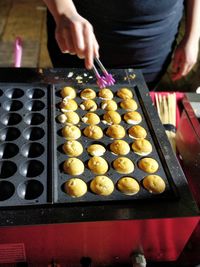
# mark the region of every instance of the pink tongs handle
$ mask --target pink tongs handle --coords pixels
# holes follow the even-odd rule
[[[22,53],[22,39],[19,37],[17,37],[15,41],[14,50],[14,67],[18,67],[17,68],[21,67]]]

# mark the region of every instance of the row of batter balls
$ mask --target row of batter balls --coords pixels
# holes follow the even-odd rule
[[[98,195],[105,196],[111,195],[113,192],[115,187],[113,182],[109,177],[101,175],[102,176],[98,176],[94,177],[89,184],[90,190],[94,193]],[[84,196],[87,192],[88,190],[87,185],[82,179],[78,178],[70,178],[64,185],[64,190],[69,196],[74,197],[80,197]],[[165,191],[165,183],[162,178],[161,178],[157,175],[149,175],[145,177],[144,178],[141,183],[143,187],[151,193],[159,194]],[[126,195],[133,195],[137,194],[140,190],[140,185],[136,179],[126,176],[128,177],[123,177],[118,180],[116,184],[117,189],[121,192]]]

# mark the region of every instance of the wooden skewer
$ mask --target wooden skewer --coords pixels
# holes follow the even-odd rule
[[[170,93],[166,96],[162,96],[159,94],[155,94],[155,100],[158,113],[162,123],[165,124],[170,124],[176,126],[176,97],[175,93],[171,94]],[[175,135],[176,134],[172,131],[166,130],[166,133],[174,151],[175,152],[176,152]]]

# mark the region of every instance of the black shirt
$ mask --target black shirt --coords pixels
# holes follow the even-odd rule
[[[107,66],[116,67],[135,67],[142,68],[144,72],[156,72],[162,68],[166,59],[172,51],[175,43],[174,41],[178,30],[179,22],[182,16],[183,8],[183,0],[74,0],[74,2],[80,14],[81,14],[90,21],[94,28],[95,33],[100,46],[100,57]]]

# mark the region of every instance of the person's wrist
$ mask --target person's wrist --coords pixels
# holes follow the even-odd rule
[[[186,32],[183,38],[184,41],[188,43],[199,44],[200,37],[200,33],[198,32],[192,32],[188,33]]]

